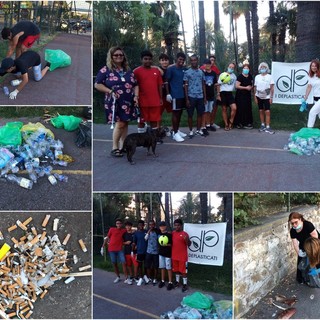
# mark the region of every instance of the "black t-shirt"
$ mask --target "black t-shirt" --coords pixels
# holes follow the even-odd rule
[[[307,221],[303,221],[303,226],[301,231],[299,232],[292,228],[291,227],[290,234],[291,239],[297,239],[299,242],[299,249],[302,249],[304,252],[304,244],[305,240],[311,237],[310,234],[310,233],[314,231],[315,229],[314,225],[311,222]],[[317,231],[318,232],[318,236],[319,236],[319,232]]]
[[[172,244],[172,234],[167,232],[163,233],[159,233],[158,236],[158,240],[159,238],[159,237],[164,235],[168,237],[168,244],[170,244],[170,246],[161,246],[159,243],[159,255],[166,257],[171,258]]]
[[[166,95],[166,85],[167,81],[166,76],[167,69],[165,69],[160,66],[159,67],[163,72],[162,78],[163,82],[162,86],[163,96],[164,98]]]
[[[23,41],[26,38],[31,35],[36,35],[40,33],[40,31],[38,27],[33,23],[29,21],[20,21],[22,22],[18,22],[12,29],[11,27],[12,38],[19,33],[23,31],[25,33],[19,38],[19,42]]]
[[[21,72],[21,74],[23,74],[27,73],[29,68],[32,67],[37,66],[41,63],[41,59],[39,54],[37,52],[31,51],[26,51],[18,58],[14,61],[16,68],[16,72]]]
[[[217,75],[214,71],[208,72],[204,70],[203,71],[205,76],[206,92],[206,98],[211,101],[214,100],[215,94],[215,86],[214,86],[217,82]]]
[[[130,255],[132,250],[133,237],[134,233],[130,233],[126,232],[125,234],[124,232],[123,238],[124,242],[131,241],[131,244],[129,245],[124,245],[124,254],[126,255]]]
[[[246,77],[242,74],[241,74],[237,77],[237,81],[241,83],[239,84],[244,87],[251,86],[249,85],[253,86],[253,78],[251,74],[248,75],[248,77]],[[242,93],[242,92],[247,94],[249,93],[250,95],[250,91],[243,89],[237,89],[237,93]]]

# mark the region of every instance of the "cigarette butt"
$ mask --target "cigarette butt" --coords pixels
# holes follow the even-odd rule
[[[73,276],[68,278],[64,281],[65,283],[66,284],[67,284],[75,280],[75,276],[74,278]]]
[[[57,217],[56,219],[54,219],[53,227],[53,231],[57,231],[58,230],[58,226],[59,220]]]
[[[34,245],[38,242],[39,242],[40,238],[39,240],[39,236],[35,236],[28,244],[29,248],[30,247]]]
[[[18,240],[23,241],[24,241],[28,238],[25,236],[22,237]]]
[[[22,288],[18,288],[18,291],[22,293],[24,295],[28,294],[26,292],[26,290],[25,292]]]
[[[0,260],[2,260],[5,256],[6,258],[6,255],[9,251],[11,247],[6,243],[4,243],[0,250]]]
[[[81,249],[84,251],[82,252],[87,252],[87,249],[82,239],[80,239],[79,241],[78,239],[79,245],[80,243]]]
[[[11,239],[14,244],[18,245],[19,241],[18,243],[18,240],[13,237]]]
[[[80,266],[79,271],[82,271],[87,270],[91,268],[91,265],[87,265],[85,266],[81,267]]]
[[[6,315],[8,316],[6,317],[10,318],[16,316],[16,312],[12,312]],[[5,317],[4,319],[6,319]]]
[[[8,228],[8,232],[10,232],[16,229],[17,229],[17,225],[14,225]]]
[[[27,300],[30,307],[32,310],[34,308],[33,305],[30,300]]]
[[[46,235],[46,232],[44,231],[41,236],[40,239],[41,242],[45,237]]]
[[[64,239],[62,244],[65,245],[66,245],[70,238],[71,234],[67,234],[65,238],[66,239]]]
[[[27,229],[27,227],[19,220],[17,220],[16,223],[22,230],[26,231]]]
[[[27,307],[20,312],[20,313],[24,313],[30,310],[30,307]]]
[[[50,215],[46,215],[46,216],[42,223],[42,227],[46,227],[47,224],[51,216]]]
[[[29,217],[29,218],[22,223],[22,224],[26,226],[32,221],[32,217]]]
[[[17,283],[13,283],[12,285],[8,286],[8,289],[12,289],[18,286]]]
[[[5,296],[7,297],[7,296],[6,292],[1,289],[0,288],[0,293]]]
[[[0,240],[3,240],[4,238],[2,232],[0,230]]]
[[[19,283],[17,284],[21,287],[23,287],[23,285],[21,281],[20,277],[18,277],[15,279],[16,283]]]
[[[33,311],[30,310],[26,315],[25,318],[27,319],[32,315]]]
[[[35,255],[41,257],[43,252],[42,248],[39,247],[35,249]]]
[[[46,289],[45,289],[40,296],[41,299],[43,299],[43,297],[47,294],[48,290]]]
[[[34,235],[37,235],[37,231],[35,227],[32,227],[31,230]]]

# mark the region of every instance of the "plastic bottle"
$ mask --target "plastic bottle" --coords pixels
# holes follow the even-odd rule
[[[68,182],[68,177],[64,175],[61,175],[57,173],[54,173],[54,176],[58,181],[63,182]]]
[[[31,162],[29,161],[27,162],[25,162],[25,167],[26,169],[29,174],[30,179],[35,183],[37,182],[37,177],[36,173],[35,173]]]
[[[8,87],[4,86],[3,89],[3,93],[4,91],[5,96],[9,96],[10,93]]]
[[[11,83],[12,86],[16,86],[21,85],[19,84],[23,81],[22,80],[16,79],[17,80],[12,80]]]
[[[28,189],[32,189],[33,185],[33,182],[31,180],[21,177],[17,177],[16,175],[12,174],[8,174],[7,176],[7,180],[11,182],[13,182],[24,188]]]
[[[54,175],[51,174],[52,168],[53,170],[52,166],[48,166],[44,168],[44,172],[48,177],[49,182],[53,185],[56,185],[57,184],[57,180]]]
[[[0,168],[4,168],[10,160],[14,158],[14,156],[8,149],[4,148],[0,148]]]
[[[65,161],[59,160],[60,161],[53,160],[52,164],[53,163],[55,165],[63,166],[65,167],[69,164]]]

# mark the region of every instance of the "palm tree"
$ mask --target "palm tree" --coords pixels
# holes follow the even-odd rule
[[[320,35],[319,31],[320,11],[320,1],[297,1],[297,29],[296,52],[296,61],[298,62],[309,61],[316,58],[319,58],[320,46]]]
[[[253,58],[253,64],[252,62],[253,68],[253,72],[254,76],[257,73],[259,64],[259,35],[258,14],[257,15],[258,6],[257,1],[251,1],[250,3],[251,19],[252,17],[251,23],[252,21],[252,34]]]
[[[206,224],[208,221],[208,193],[199,193],[200,200],[201,216],[201,222],[202,224]]]
[[[205,59],[206,55],[206,46],[205,27],[204,6],[204,1],[200,1],[198,2],[199,8],[199,48],[200,60],[201,62]]]

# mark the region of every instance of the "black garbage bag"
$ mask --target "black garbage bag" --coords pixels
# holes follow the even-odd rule
[[[92,123],[88,121],[83,121],[85,122],[80,123],[79,128],[77,129],[75,142],[78,147],[90,147],[92,142]]]

